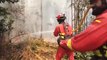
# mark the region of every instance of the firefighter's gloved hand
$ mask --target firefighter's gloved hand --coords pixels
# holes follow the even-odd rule
[[[71,41],[72,43],[71,39],[67,40],[61,40],[60,42],[60,46],[64,47],[62,48],[73,50],[72,47]]]

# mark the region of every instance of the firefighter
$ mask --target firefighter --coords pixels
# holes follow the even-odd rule
[[[96,15],[96,17],[90,25],[83,31],[79,34],[76,35],[69,40],[61,40],[60,42],[60,46],[61,46],[67,49],[71,49],[71,51],[78,51],[82,52],[91,51],[96,51],[96,57],[91,60],[107,60],[107,44],[106,46],[107,42],[107,0],[90,0],[90,4],[94,5],[93,6],[92,9],[93,9],[92,13],[95,17]]]
[[[69,24],[64,22],[66,18],[65,15],[66,14],[61,14],[57,16],[57,20],[59,24],[60,25],[57,25],[54,31],[54,36],[56,36],[57,37],[58,35],[58,41],[57,39],[58,45],[61,39],[62,40],[66,40],[71,38],[72,34],[72,28]],[[66,49],[62,47],[59,45],[57,50],[56,56],[56,60],[61,60],[62,57],[66,54],[68,56],[69,60],[74,60],[74,54],[71,50],[70,52],[70,49]]]

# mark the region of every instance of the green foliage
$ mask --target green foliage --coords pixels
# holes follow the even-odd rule
[[[11,3],[15,3],[19,1],[20,0],[0,0],[0,3],[5,3],[6,2]]]
[[[68,60],[69,57],[66,55],[64,55],[62,59],[64,60]]]
[[[11,18],[11,16],[9,12],[7,11],[9,10],[3,7],[0,7],[0,35],[1,37],[4,33],[5,32],[9,31],[7,32],[9,32],[13,29],[12,24],[14,22]],[[0,3],[5,3],[6,2],[11,3],[15,3],[19,1],[20,0],[0,0]]]
[[[83,53],[77,52],[75,54],[75,60],[90,60],[92,58],[90,57],[94,55],[93,52],[87,52]]]
[[[0,7],[0,35],[1,37],[4,33],[5,32],[10,31],[14,28],[12,28],[12,23],[14,22],[11,18],[10,13],[7,11],[8,10],[2,7]]]

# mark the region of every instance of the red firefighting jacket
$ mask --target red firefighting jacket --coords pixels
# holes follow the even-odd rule
[[[62,23],[56,26],[55,30],[54,31],[54,36],[56,36],[56,37],[60,34],[68,35],[72,35],[72,28],[68,23],[67,26],[68,24],[67,29],[65,29],[67,28],[63,26],[67,23],[63,22],[65,23]],[[66,30],[68,31],[65,31]]]
[[[83,52],[95,50],[99,47],[104,44],[107,44],[107,10],[105,11],[101,14],[97,16],[95,20],[91,23],[92,24],[88,26],[86,30],[77,35],[71,39],[71,46],[73,47],[70,47],[74,49],[74,50]]]

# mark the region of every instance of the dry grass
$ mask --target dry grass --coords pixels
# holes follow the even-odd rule
[[[16,45],[9,43],[7,43],[3,45],[3,49],[2,52],[3,52],[0,60],[55,60],[55,55],[57,47],[57,44],[53,43],[46,42],[41,39],[32,39],[34,38],[30,39],[24,42],[20,43]]]

